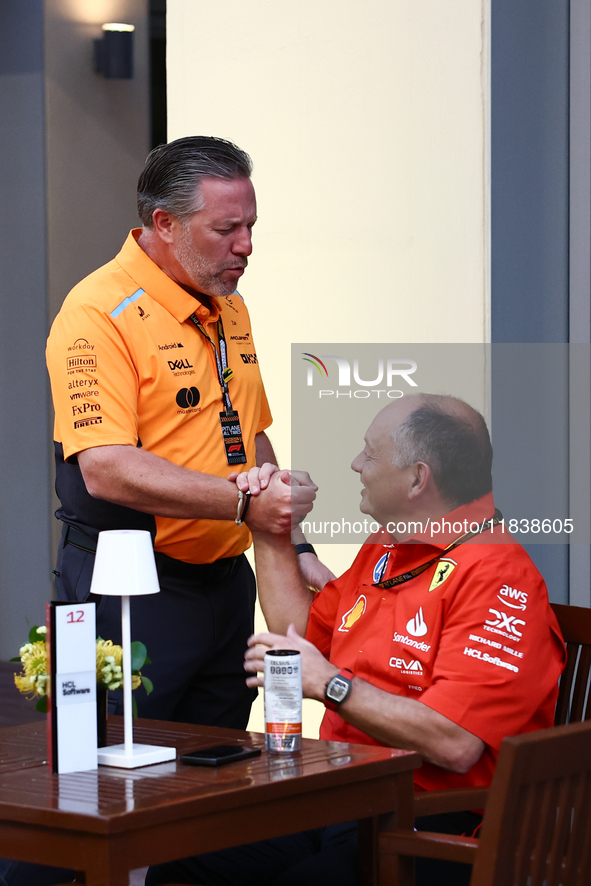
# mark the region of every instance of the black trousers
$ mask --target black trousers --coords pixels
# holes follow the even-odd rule
[[[161,886],[168,883],[202,884],[202,886],[333,886],[358,886],[357,865],[357,822],[348,823],[313,830],[151,867],[146,878],[146,886]],[[416,859],[416,886],[469,886],[472,868],[468,865],[425,859]],[[416,829],[472,836],[480,823],[481,817],[471,811],[420,818],[415,821]]]
[[[243,663],[247,640],[254,629],[255,579],[245,555],[205,565],[185,564],[157,552],[156,561],[161,590],[159,594],[131,598],[131,621],[132,639],[141,640],[146,646],[152,663],[144,667],[143,672],[154,683],[154,690],[148,697],[142,687],[134,692],[140,717],[245,729],[248,722],[252,702],[257,692],[246,687]],[[94,555],[62,540],[58,554],[55,584],[58,600],[85,602],[89,597]],[[104,639],[121,643],[121,607],[119,598],[92,596],[97,604],[97,633]],[[122,692],[117,692],[111,700],[110,712],[122,713]]]

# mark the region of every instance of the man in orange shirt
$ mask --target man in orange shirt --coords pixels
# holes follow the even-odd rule
[[[252,231],[257,215],[249,156],[226,140],[191,136],[154,149],[138,182],[138,211],[143,226],[131,232],[117,257],[78,284],[66,298],[51,330],[46,352],[55,409],[56,488],[62,504],[56,515],[65,524],[55,575],[59,600],[87,599],[98,531],[122,528],[148,529],[153,535],[161,594],[132,600],[133,634],[146,644],[153,663],[144,669],[155,685],[150,697],[137,692],[141,716],[245,728],[254,691],[243,684],[242,663],[244,644],[252,631],[255,581],[243,553],[250,544],[249,528],[289,533],[294,507],[299,517],[311,508],[316,488],[306,474],[293,479],[278,474],[260,496],[243,498],[229,477],[233,470],[275,460],[266,431],[271,422],[246,307],[236,288],[252,250]],[[100,636],[117,640],[121,632],[117,601],[102,597],[98,603],[97,619]],[[310,582],[321,587],[331,576],[305,544],[298,559]]]
[[[361,510],[383,526],[361,549],[350,569],[315,596],[302,583],[287,535],[255,532],[255,551],[261,603],[271,632],[251,637],[244,667],[254,674],[263,670],[264,651],[284,647],[302,652],[303,695],[323,702],[327,708],[321,729],[322,739],[367,743],[417,750],[426,762],[414,773],[417,790],[489,784],[502,737],[551,726],[565,651],[543,580],[524,550],[508,535],[492,499],[492,450],[485,422],[475,410],[455,398],[420,395],[393,402],[378,414],[365,435],[365,447],[351,465],[362,481]],[[156,868],[148,876],[150,886],[175,880],[219,886],[290,884],[355,883],[356,827],[350,823]],[[465,866],[439,866],[433,871],[420,862],[418,884],[467,884],[470,874]],[[473,812],[420,822],[421,829],[471,834],[481,819]],[[267,466],[237,478],[241,488],[264,489],[274,468]],[[250,676],[249,686],[263,685],[260,676]]]

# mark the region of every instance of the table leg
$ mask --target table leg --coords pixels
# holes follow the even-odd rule
[[[412,828],[413,824],[413,773],[411,771],[398,774],[396,778],[392,805],[393,809],[392,813],[359,821],[359,874],[360,886],[414,886],[414,858],[400,857],[396,870],[393,870],[389,858],[387,864],[382,864],[379,854],[379,832],[396,827]]]

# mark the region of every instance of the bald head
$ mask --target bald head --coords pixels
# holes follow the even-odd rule
[[[484,418],[468,404],[451,396],[420,394],[388,405],[378,416],[388,422],[394,447],[393,461],[398,467],[404,468],[421,461],[429,466],[441,497],[452,507],[468,503],[490,492],[492,488],[492,447]]]

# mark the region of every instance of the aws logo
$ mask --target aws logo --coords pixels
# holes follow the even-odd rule
[[[342,616],[342,621],[341,626],[337,629],[341,632],[348,632],[355,623],[359,620],[366,610],[367,602],[365,595],[360,595],[353,607]]]
[[[527,593],[510,587],[506,583],[500,590],[497,597],[501,603],[514,609],[522,610],[522,611],[526,610],[528,597]],[[515,602],[510,602],[511,599]]]

